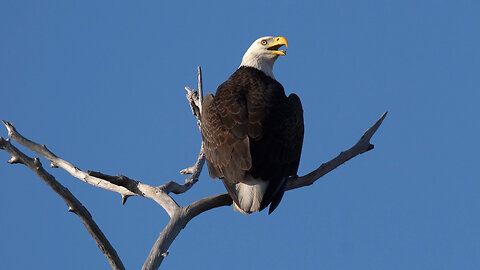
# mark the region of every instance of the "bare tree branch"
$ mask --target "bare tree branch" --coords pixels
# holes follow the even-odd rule
[[[184,184],[180,185],[172,181],[171,181],[164,185],[170,185],[170,187],[163,187],[166,193],[172,192],[176,194],[180,194],[186,192],[190,188],[197,182],[202,170],[205,160],[205,156],[204,152],[203,143],[202,145],[197,160],[194,165],[180,171],[181,174],[190,174],[190,176],[186,179]]]
[[[186,192],[197,182],[203,167],[205,159],[203,143],[195,164],[180,171],[180,173],[190,175],[183,184],[170,181],[158,187],[153,187],[122,175],[114,176],[92,171],[87,173],[79,169],[72,164],[58,157],[48,150],[44,145],[40,145],[25,138],[17,132],[11,123],[3,121],[11,138],[47,159],[51,162],[52,167],[61,167],[75,177],[89,184],[118,193],[122,195],[122,204],[129,196],[140,196],[154,200],[165,209],[171,219],[160,234],[152,248],[142,268],[146,270],[157,269],[168,254],[168,249],[176,237],[191,219],[204,212],[215,208],[232,204],[232,200],[228,194],[221,194],[203,198],[183,207],[179,206],[169,194],[171,193],[180,194]],[[373,149],[370,140],[386,117],[386,111],[371,128],[367,130],[356,144],[328,162],[323,164],[309,174],[300,177],[296,176],[289,179],[287,185],[287,190],[294,189],[310,185],[326,174],[352,158]],[[202,74],[199,66],[198,71],[198,85],[199,91],[185,87],[187,91],[187,99],[191,107],[192,112],[197,119],[197,125],[201,125],[200,117],[203,95]],[[12,155],[11,163],[23,162],[20,157]],[[2,145],[8,142],[2,139]],[[97,235],[92,234],[96,240]]]
[[[5,140],[0,136],[0,148],[5,150],[10,153],[11,157],[8,163],[19,163],[23,164],[29,168],[34,172],[53,190],[63,199],[68,206],[70,212],[74,213],[79,217],[86,228],[96,242],[98,246],[105,256],[114,270],[124,270],[125,268],[117,253],[93,219],[91,215],[88,211],[74,195],[66,188],[62,185],[50,174],[44,169],[38,157],[32,159],[19,150],[8,141],[10,140]]]
[[[185,212],[183,208],[180,208],[170,220],[163,230],[160,234],[153,246],[141,270],[147,270],[158,269],[163,260],[169,253],[168,249],[177,236],[180,232],[186,225],[187,221],[185,217]]]
[[[203,97],[203,83],[201,67],[199,66],[197,67],[198,77],[198,89],[199,93],[198,103],[197,107],[198,105],[200,112],[202,111]]]
[[[163,231],[157,242],[162,247],[166,247],[165,251],[160,252],[153,247],[145,265],[150,261],[158,264],[154,269],[158,268],[161,262],[154,258],[166,256],[168,247],[188,221],[184,217],[185,209],[178,206],[174,199],[167,194],[171,193],[180,194],[186,192],[197,182],[203,167],[205,160],[203,145],[201,146],[199,155],[195,164],[181,171],[182,174],[191,174],[182,185],[172,181],[170,181],[158,187],[152,187],[141,182],[122,175],[112,176],[100,172],[92,171],[85,172],[72,164],[60,158],[46,148],[46,146],[38,144],[22,136],[15,128],[11,122],[3,121],[7,129],[10,138],[49,160],[54,168],[61,167],[75,177],[89,184],[108,190],[119,193],[122,197],[122,203],[125,203],[128,197],[133,196],[140,196],[152,199],[165,209],[171,219]],[[196,90],[187,89],[187,99],[190,101],[193,114],[197,117],[197,123],[200,125],[199,119],[200,115],[202,98]],[[203,92],[201,67],[198,67],[199,92]],[[16,161],[16,158],[11,158],[12,162]],[[177,226],[182,223],[184,224],[180,227]]]
[[[139,196],[149,198],[153,200],[163,207],[169,216],[171,217],[179,207],[175,200],[159,188],[153,187],[136,180],[133,180],[127,177],[119,176],[116,182],[111,182],[105,179],[90,175],[72,164],[60,158],[47,149],[45,145],[41,145],[30,140],[22,136],[15,128],[12,123],[2,120],[6,127],[10,138],[49,160],[52,167],[59,167],[67,171],[74,177],[94,186],[119,193],[122,197],[122,203],[130,196]],[[125,184],[118,185],[121,181]],[[93,174],[99,176],[99,175],[100,174]],[[111,181],[113,178],[109,178]]]
[[[384,112],[380,118],[376,122],[376,123],[365,132],[357,143],[349,149],[341,153],[336,157],[328,162],[323,164],[318,168],[310,173],[304,176],[300,177],[294,177],[288,180],[286,189],[288,190],[310,185],[314,183],[318,179],[347,161],[356,156],[360,154],[364,153],[373,149],[374,145],[370,143],[370,140],[377,130],[385,118],[388,112]]]
[[[148,257],[141,270],[147,270],[158,269],[164,258],[168,255],[169,251],[168,249],[176,237],[191,219],[204,212],[221,206],[227,206],[232,204],[232,198],[227,194],[218,194],[220,195],[215,195],[201,199],[184,207],[180,208],[177,215],[171,218],[171,219],[159,236],[151,250]]]
[[[180,208],[168,223],[159,236],[153,246],[141,270],[147,270],[158,269],[158,268],[163,260],[168,254],[168,249],[176,237],[186,225],[190,219],[194,217],[194,216],[186,214],[189,213],[190,206]],[[198,77],[198,91],[185,86],[187,92],[186,97],[190,105],[192,113],[197,119],[197,124],[200,130],[201,123],[200,118],[203,96],[203,88],[201,67],[197,67]],[[204,148],[202,143],[199,155],[195,164],[180,171],[181,174],[190,174],[190,177],[186,180],[184,186],[189,181],[194,181],[192,185],[197,181],[203,168],[205,160]],[[171,181],[164,185],[166,190],[176,193],[175,191],[179,191],[182,193],[189,189],[191,186],[186,189]],[[206,203],[201,206],[206,206],[210,204]]]
[[[188,92],[187,93],[186,97],[189,102],[193,115],[196,116],[198,125],[200,128],[200,113],[202,109],[203,97],[203,84],[201,66],[197,67],[198,79],[198,92],[194,89],[190,89],[187,85],[184,89]]]
[[[186,206],[180,209],[182,213],[173,217],[162,232],[153,247],[142,269],[144,270],[151,269],[157,269],[160,265],[164,258],[168,253],[168,249],[175,238],[191,219],[204,212],[218,207],[232,205],[232,198],[227,194],[220,194],[201,199]],[[338,156],[330,161],[321,165],[318,169],[302,177],[291,177],[288,181],[287,186],[287,190],[293,189],[313,184],[316,180],[357,155],[364,153],[373,149],[373,145],[369,142],[387,114],[386,111],[375,124],[367,130],[356,144],[349,149],[343,152]],[[193,113],[197,119],[198,124],[200,127],[201,100],[203,96],[198,94],[196,90],[185,87],[187,91],[187,97]],[[199,89],[202,89],[201,80],[201,70],[199,67]],[[181,171],[188,171],[189,168]]]

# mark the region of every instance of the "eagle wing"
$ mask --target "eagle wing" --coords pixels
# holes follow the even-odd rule
[[[253,177],[264,179],[270,182],[266,191],[262,203],[261,210],[271,203],[269,211],[271,213],[278,205],[283,196],[284,190],[288,177],[296,175],[298,170],[303,142],[304,129],[303,112],[302,106],[300,100],[297,95],[292,94],[283,102],[274,102],[274,104],[281,104],[273,107],[269,117],[265,119],[263,127],[263,135],[262,139],[251,143],[251,153],[253,166],[250,172]]]
[[[263,129],[264,130],[262,139],[257,141],[252,141],[251,148],[252,161],[255,165],[252,169],[251,174],[255,177],[259,177],[263,179],[278,179],[287,176],[294,176],[297,172],[302,148],[304,129],[302,105],[297,95],[291,94],[288,98],[288,102],[283,103],[279,108],[274,108],[272,112],[264,122]]]
[[[228,179],[228,181],[235,183],[244,181],[245,172],[251,168],[252,162],[250,152],[250,140],[248,136],[248,118],[245,100],[240,98],[236,95],[223,95],[221,99],[214,99],[213,95],[210,94],[205,97],[202,107],[202,116],[201,127],[205,153],[210,176],[214,178]]]

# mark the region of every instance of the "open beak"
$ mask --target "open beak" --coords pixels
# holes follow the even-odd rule
[[[271,43],[267,49],[268,50],[274,54],[285,56],[286,55],[286,51],[284,50],[277,50],[281,47],[285,45],[288,49],[288,42],[286,38],[284,37],[275,37],[274,40],[275,41]]]

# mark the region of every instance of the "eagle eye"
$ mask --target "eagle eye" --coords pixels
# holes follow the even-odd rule
[[[267,40],[262,40],[261,43],[263,45],[267,45]]]

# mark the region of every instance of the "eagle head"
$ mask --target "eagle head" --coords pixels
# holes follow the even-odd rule
[[[258,39],[253,42],[244,55],[240,66],[253,67],[258,69],[262,71],[267,75],[274,78],[273,73],[273,66],[277,58],[281,55],[283,56],[287,54],[285,50],[279,50],[280,47],[284,46],[288,47],[288,43],[286,38],[282,37],[278,37],[266,36]]]

